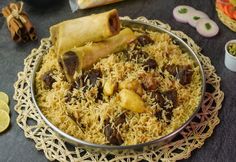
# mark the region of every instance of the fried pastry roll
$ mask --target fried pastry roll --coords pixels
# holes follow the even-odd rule
[[[70,50],[71,48],[83,46],[84,45],[88,42],[97,42],[106,39],[119,33],[120,31],[120,25],[118,13],[116,9],[107,12],[96,14],[84,17],[66,21],[63,22],[53,26],[50,29],[51,39],[56,51],[58,56],[59,56],[66,51]]]
[[[124,28],[119,34],[108,39],[97,43],[93,43],[82,47],[74,48],[66,52],[61,56],[60,61],[64,72],[66,76],[68,81],[72,81],[75,79],[74,76],[75,72],[79,72],[84,69],[88,69],[89,68],[100,59],[108,56],[113,53],[121,51],[126,48],[129,43],[136,39],[136,38],[132,30],[128,28]]]
[[[103,5],[109,4],[121,1],[122,0],[77,0],[77,3],[80,9],[90,8]]]

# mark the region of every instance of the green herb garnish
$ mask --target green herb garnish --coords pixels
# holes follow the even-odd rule
[[[210,23],[206,23],[205,26],[207,30],[210,30],[212,27]]]
[[[236,57],[236,43],[231,43],[229,44],[227,49],[230,54]]]
[[[195,20],[199,20],[201,18],[197,16],[194,16],[193,19]]]
[[[181,9],[177,11],[181,14],[187,13],[188,9],[187,11],[187,8],[181,8]]]

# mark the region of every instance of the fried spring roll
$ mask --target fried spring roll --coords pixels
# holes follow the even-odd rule
[[[136,38],[132,30],[128,28],[124,29],[117,35],[100,42],[91,44],[92,45],[87,45],[82,47],[74,48],[67,52],[61,55],[61,64],[68,81],[73,81],[74,79],[74,75],[77,70],[78,74],[82,69],[87,69],[89,68],[100,59],[106,57],[115,52],[117,52],[121,51],[126,48],[129,43],[136,39]]]
[[[123,0],[89,0],[91,1],[85,0],[77,0],[77,3],[80,9],[90,8],[103,5],[109,4],[121,1]]]
[[[59,56],[66,51],[70,50],[71,48],[78,47],[85,45],[86,43],[91,41],[93,42],[97,42],[106,39],[119,33],[120,31],[120,25],[118,13],[116,9],[113,9],[113,10],[99,14],[96,14],[84,17],[66,21],[63,22],[53,26],[50,28],[51,40],[55,47],[55,51],[56,51],[58,56]]]

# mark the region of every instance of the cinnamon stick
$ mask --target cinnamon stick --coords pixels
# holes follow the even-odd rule
[[[30,22],[32,21],[27,21],[24,25],[29,36],[30,40],[36,40],[37,38],[35,29],[32,23]],[[29,18],[27,14],[23,12],[22,15],[26,20],[29,20]]]
[[[9,28],[12,39],[17,42],[21,41],[21,32],[20,28],[22,28],[22,24],[21,26],[20,23],[18,23],[16,19],[12,19],[9,21],[8,28]],[[3,16],[6,18],[11,15],[11,11],[9,7],[7,6],[3,8],[2,11]]]
[[[20,3],[11,3],[2,9],[2,13],[5,18],[6,18],[8,26],[11,36],[12,39],[17,42],[22,42],[20,41],[26,42],[30,40],[36,40],[37,38],[36,34],[35,29],[33,26],[33,25],[29,19],[28,14],[22,11],[23,6],[23,2],[18,2]]]
[[[35,29],[28,16],[25,12],[21,12],[21,16],[27,21],[24,23],[24,26],[26,29],[30,39],[32,40],[36,40],[37,38]],[[16,5],[19,10],[21,6],[20,7],[20,3],[17,3]],[[13,4],[14,3],[10,3],[10,4],[10,8],[12,6],[11,4]]]

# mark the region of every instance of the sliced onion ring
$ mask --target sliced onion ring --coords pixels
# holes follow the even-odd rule
[[[191,12],[189,17],[188,18],[188,22],[191,26],[196,27],[197,21],[198,21],[203,18],[208,18],[208,15],[201,11],[197,10]]]
[[[189,6],[185,5],[178,5],[180,6],[176,6],[173,10],[173,15],[176,20],[176,21],[184,23],[187,23],[188,22],[188,18],[191,12],[195,11],[195,9]]]
[[[217,24],[212,20],[205,18],[204,19],[200,19],[197,23],[196,28],[198,32],[198,33],[205,37],[212,37],[216,35],[217,35],[218,31],[219,33],[219,28]]]

